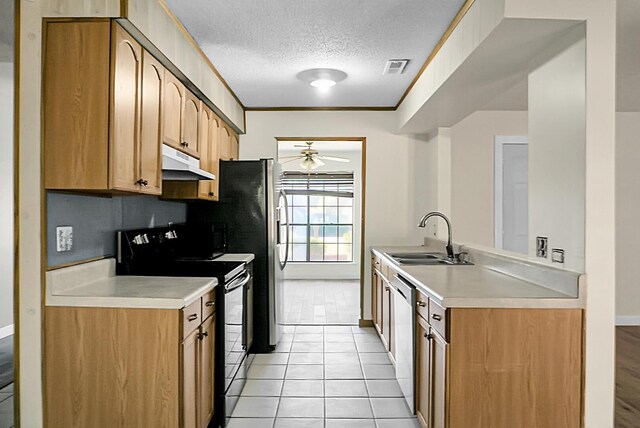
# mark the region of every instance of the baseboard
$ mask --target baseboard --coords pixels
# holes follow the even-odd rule
[[[372,320],[359,319],[359,327],[363,328],[366,327],[373,327],[374,325]]]
[[[617,316],[615,320],[616,324],[616,326],[640,326],[640,316]]]
[[[14,334],[14,326],[13,324],[8,326],[0,328],[0,339],[10,336]]]

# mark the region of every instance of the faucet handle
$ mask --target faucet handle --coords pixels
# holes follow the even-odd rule
[[[462,263],[469,263],[469,253],[465,251],[461,252],[457,255],[457,257],[458,261]]]

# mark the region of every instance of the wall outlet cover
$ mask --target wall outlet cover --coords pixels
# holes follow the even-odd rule
[[[70,226],[60,226],[56,228],[56,248],[57,252],[67,252],[72,250],[73,244],[73,228]]]
[[[564,263],[565,259],[565,251],[562,249],[553,248],[555,249],[552,249],[552,262],[557,263]]]

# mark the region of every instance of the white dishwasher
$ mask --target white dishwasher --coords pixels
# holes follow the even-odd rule
[[[394,334],[396,369],[396,377],[410,410],[415,414],[415,347],[416,315],[415,311],[416,293],[416,288],[403,278],[395,274],[390,283],[394,293],[394,309],[395,325],[393,333]]]

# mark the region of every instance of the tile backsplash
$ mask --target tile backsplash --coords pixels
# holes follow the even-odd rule
[[[169,223],[186,222],[187,203],[164,201],[152,196],[121,196],[107,197],[47,192],[47,266],[53,266],[98,257],[115,255],[115,234],[116,230],[163,226]],[[56,228],[60,226],[73,226],[73,246],[70,252],[56,252]]]

